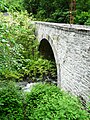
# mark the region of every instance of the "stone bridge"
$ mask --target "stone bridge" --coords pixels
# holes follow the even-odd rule
[[[90,94],[90,27],[78,25],[63,24],[44,22],[35,22],[36,30],[36,35],[40,44],[40,49],[42,53],[44,53],[45,56],[52,59],[53,58],[55,59],[57,70],[57,83],[62,89],[67,91],[73,94],[78,96],[82,99],[86,100],[86,101],[90,100],[89,98]]]

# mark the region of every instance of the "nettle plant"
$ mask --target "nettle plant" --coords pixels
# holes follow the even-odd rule
[[[56,75],[54,67],[54,64],[50,61],[42,59],[43,58],[39,56],[38,47],[38,42],[34,34],[35,33],[35,29],[33,24],[31,24],[31,19],[33,18],[28,17],[28,15],[26,11],[25,12],[18,13],[20,12],[14,12],[13,14],[7,13],[7,15],[0,13],[0,79],[3,80],[3,79],[8,80],[18,80],[16,81],[23,80],[28,80],[32,79],[33,80],[37,80],[37,77],[41,79],[39,80],[43,79],[43,76],[45,76],[49,74],[54,77]]]

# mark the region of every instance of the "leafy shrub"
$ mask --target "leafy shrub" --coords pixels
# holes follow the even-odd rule
[[[85,25],[90,25],[90,19],[89,17],[85,23]]]
[[[22,76],[19,71],[20,67],[21,69],[22,63],[21,65],[22,58],[24,58],[22,54],[21,55],[21,50],[22,52],[24,48],[23,47],[21,44],[17,44],[16,40],[20,38],[19,37],[18,30],[20,33],[21,29],[22,31],[22,26],[20,26],[19,19],[17,22],[17,15],[15,18],[16,13],[13,14],[15,15],[11,15],[10,12],[8,16],[4,16],[3,13],[0,13],[0,35],[1,33],[0,40],[0,78],[3,79],[7,80],[8,79],[19,79],[20,77],[21,76]],[[19,16],[18,14],[20,13],[17,13],[18,17]],[[25,29],[23,30],[24,32],[25,30]],[[21,32],[22,34],[20,35],[24,34]],[[23,17],[23,14],[22,15]]]
[[[53,85],[45,84],[38,84],[33,87],[31,91],[32,92],[26,92],[25,95],[21,89],[20,91],[20,88],[15,83],[11,81],[7,82],[3,81],[5,82],[0,82],[0,120],[41,120],[39,119],[46,120],[67,120],[89,120],[90,116],[85,110],[84,110],[80,108],[83,108],[76,98],[71,96],[64,92],[60,90],[60,89]]]
[[[25,60],[25,65],[26,65],[23,70],[22,70],[25,75],[32,79],[32,81],[44,81],[48,75],[49,78],[53,78],[52,79],[56,77],[56,70],[55,72],[56,68],[55,70],[54,65],[51,61],[40,58],[39,58],[36,60],[30,59],[26,62]]]
[[[16,120],[14,119],[19,120],[23,120],[23,104],[22,99],[23,101],[22,93],[19,89],[19,87],[17,87],[15,83],[10,81],[11,82],[0,82],[0,120]]]
[[[83,25],[86,23],[89,17],[90,16],[88,12],[82,12],[84,11],[80,12],[77,12],[77,14],[75,18],[75,23]]]
[[[25,10],[25,12],[18,13],[20,12],[15,12],[12,14],[8,13],[8,16],[3,15],[3,13],[0,13],[0,35],[1,33],[0,40],[0,79],[3,80],[3,79],[8,80],[24,80],[29,79],[27,80],[33,79],[31,80],[36,80],[37,77],[41,79],[43,79],[43,75],[48,75],[49,73],[52,77],[56,75],[55,73],[55,69],[53,68],[54,64],[50,61],[42,59],[39,55],[38,48],[38,42],[34,34],[35,33],[35,29],[33,25],[31,23],[31,18],[29,18],[27,13]]]
[[[85,25],[90,25],[90,10],[88,10],[88,18],[86,22],[85,21]]]
[[[69,95],[65,93],[55,86],[51,86],[48,84],[39,84],[35,86],[30,93],[27,94],[26,100],[27,104],[25,113],[26,113],[25,119],[28,120],[41,120],[39,119],[48,120],[89,120],[88,113],[86,111],[81,109],[82,107],[81,105],[76,98]]]
[[[25,8],[28,12],[28,13],[32,13],[34,17],[38,20],[48,21],[55,22],[65,22],[67,23],[69,19],[69,14],[67,14],[68,12],[66,11],[69,11],[69,2],[71,1],[65,0],[51,0],[47,1],[43,0],[24,0],[24,4]]]
[[[0,0],[0,11],[4,12],[11,11],[19,11],[24,10],[23,4],[23,0]]]

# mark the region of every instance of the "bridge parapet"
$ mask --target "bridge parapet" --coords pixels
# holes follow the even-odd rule
[[[68,24],[58,23],[44,22],[38,22],[38,21],[34,23],[40,25],[40,24],[43,25],[53,28],[61,30],[60,29],[62,30],[74,32],[81,32],[82,33],[83,31],[83,34],[87,34],[90,35],[90,26],[82,25]]]

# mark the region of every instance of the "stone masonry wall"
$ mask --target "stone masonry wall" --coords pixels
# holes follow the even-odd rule
[[[39,41],[39,42],[44,38],[48,40],[53,50],[56,62],[57,68],[58,81],[58,86],[59,86],[63,89],[70,92],[71,93],[78,96],[83,97],[86,101],[90,100],[89,98],[90,94],[90,27],[83,26],[77,25],[62,24],[43,22],[35,22],[36,28],[36,34]]]

